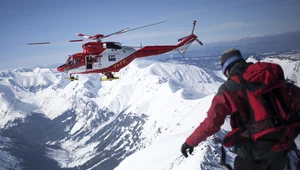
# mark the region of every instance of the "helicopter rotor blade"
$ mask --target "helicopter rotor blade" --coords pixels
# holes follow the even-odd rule
[[[166,20],[164,21],[163,21],[147,25],[131,29],[127,28],[111,34],[106,35],[103,37],[101,38],[106,38],[110,36],[121,34],[132,31],[148,27],[159,24],[166,22],[168,21]]]
[[[121,34],[127,31],[128,30],[130,29],[128,28],[124,29],[123,29],[114,33],[109,34],[102,37],[102,38],[106,38],[110,36]]]
[[[194,20],[193,24],[192,33],[191,34],[195,33],[194,32],[194,31],[196,24],[196,20]]]
[[[121,30],[110,34],[106,35],[105,36],[101,34],[97,34],[93,36],[87,35],[80,33],[78,33],[75,35],[88,39],[101,41],[104,38],[110,37],[111,36],[125,33],[130,31],[134,31],[135,30],[144,28],[159,24],[166,22],[168,21],[166,20],[164,21],[163,21],[147,25],[131,29],[127,28]]]
[[[133,31],[139,29],[148,27],[159,24],[166,22],[168,21],[166,20],[164,21],[163,21],[151,24],[139,27],[127,30],[121,33],[123,33]]]
[[[27,43],[27,45],[42,45],[49,44],[60,43],[64,43],[62,42],[35,42],[31,43]],[[79,39],[75,40],[70,40],[67,42],[81,42],[85,40],[82,39]],[[64,42],[66,42],[65,40]]]
[[[34,43],[28,43],[28,45],[37,45],[50,44],[50,42],[38,42]]]
[[[94,38],[94,36],[85,35],[81,33],[77,33],[76,35],[84,38],[91,39],[93,40]]]
[[[197,37],[196,41],[202,46],[203,44]]]

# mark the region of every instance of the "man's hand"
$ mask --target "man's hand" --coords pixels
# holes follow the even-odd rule
[[[191,155],[194,149],[194,147],[190,146],[185,142],[182,146],[181,149],[182,154],[187,158],[188,156],[188,154],[187,152],[188,150]]]

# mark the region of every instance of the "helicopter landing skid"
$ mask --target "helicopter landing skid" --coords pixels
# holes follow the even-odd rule
[[[119,79],[119,77],[113,77],[109,78],[105,77],[101,77],[100,80],[103,81],[110,81]]]
[[[65,78],[72,81],[76,80],[80,80],[78,78],[72,77],[68,77],[70,78]]]

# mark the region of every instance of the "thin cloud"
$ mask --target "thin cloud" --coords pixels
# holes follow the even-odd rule
[[[205,27],[203,27],[202,31],[208,32],[215,31],[225,30],[229,29],[233,29],[245,27],[251,25],[251,23],[239,22],[231,22],[229,23],[224,23],[216,24]]]
[[[196,16],[200,14],[205,12],[206,11],[202,10],[197,9],[197,10],[188,11],[184,12],[178,12],[167,14],[169,15],[160,16],[160,18],[167,18],[171,20],[175,19],[177,20],[179,18],[191,16]]]

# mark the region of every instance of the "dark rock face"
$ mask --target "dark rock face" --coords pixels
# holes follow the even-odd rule
[[[102,110],[91,113],[99,115],[97,118],[92,121],[91,128],[70,135],[69,131],[65,130],[67,126],[73,126],[76,122],[76,117],[78,116],[73,110],[68,110],[60,116],[52,120],[38,113],[32,113],[31,116],[26,117],[25,120],[17,119],[13,122],[14,126],[2,130],[0,135],[3,136],[8,137],[13,140],[13,146],[5,150],[15,157],[21,160],[22,169],[35,170],[45,170],[74,169],[86,169],[90,168],[100,170],[107,170],[114,169],[121,161],[134,152],[138,148],[134,147],[141,141],[140,135],[142,131],[142,126],[145,122],[146,116],[142,115],[141,118],[130,113],[124,114],[124,112],[118,114]],[[69,168],[61,168],[56,161],[47,156],[47,148],[56,149],[60,149],[60,140],[74,139],[79,140],[90,135],[90,139],[84,144],[88,145],[94,142],[99,142],[99,144],[95,147],[96,153],[89,161],[77,167]],[[91,136],[91,132],[96,129],[105,123],[106,125]],[[96,111],[97,109],[95,105],[92,105],[90,110]],[[47,142],[56,143],[53,145],[48,145]]]

